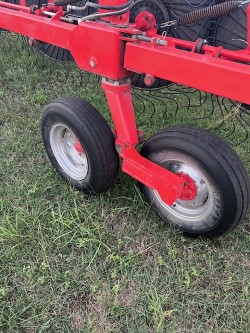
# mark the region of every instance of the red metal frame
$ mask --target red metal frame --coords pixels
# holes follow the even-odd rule
[[[159,166],[152,162],[141,156],[135,148],[139,143],[132,100],[131,87],[129,82],[119,84],[119,82],[108,82],[106,79],[102,81],[102,88],[104,89],[116,130],[117,137],[116,142],[116,149],[123,161],[121,170],[151,188],[156,189],[163,200],[172,205],[176,200],[176,199],[181,197],[183,191],[184,179]]]
[[[132,72],[149,74],[150,82],[157,77],[199,89],[245,103],[250,105],[250,95],[248,91],[248,84],[250,80],[250,66],[242,62],[250,63],[250,36],[248,36],[249,41],[248,48],[242,51],[234,51],[226,50],[221,47],[203,46],[200,53],[196,53],[196,43],[172,38],[165,38],[157,34],[152,24],[146,25],[145,16],[141,15],[135,24],[129,24],[129,12],[124,14],[96,21],[81,22],[77,25],[59,20],[63,14],[61,7],[50,6],[38,9],[26,8],[23,0],[19,6],[0,1],[0,28],[8,30],[70,50],[79,68],[100,75],[105,78],[101,83],[107,98],[117,134],[116,148],[123,161],[122,170],[144,184],[158,191],[162,199],[171,206],[179,197],[183,200],[191,200],[196,196],[196,191],[191,180],[174,174],[142,157],[135,148],[138,144],[138,136],[132,100],[131,89],[128,79]],[[99,3],[103,5],[122,5],[128,0],[100,0]],[[42,14],[47,10],[56,13],[52,18]],[[248,25],[250,28],[250,7],[248,7]]]
[[[126,12],[123,14],[115,16],[107,17],[102,18],[103,21],[108,22],[111,24],[120,26],[123,25],[123,26],[128,25],[129,21],[129,12]],[[98,3],[99,5],[112,6],[118,6],[126,3],[128,1],[126,0],[99,0]],[[99,10],[99,14],[100,13],[110,12],[108,10]]]

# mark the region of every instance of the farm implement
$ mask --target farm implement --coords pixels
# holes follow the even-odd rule
[[[220,97],[222,101],[229,99],[225,106],[231,103],[238,111],[238,116],[248,139],[249,123],[245,117],[249,115],[250,105],[249,85],[250,79],[250,36],[247,32],[250,28],[250,8],[247,1],[238,1],[190,3],[184,0],[179,3],[155,0],[101,0],[97,3],[71,0],[37,1],[22,0],[14,3],[0,1],[0,29],[27,36],[29,44],[47,57],[64,62],[74,61],[80,69],[100,76],[102,89],[105,93],[114,124],[114,130],[110,129],[106,121],[92,105],[76,97],[62,97],[51,102],[44,110],[42,117],[42,138],[49,158],[58,173],[74,187],[88,194],[100,193],[109,189],[116,179],[120,158],[122,171],[140,182],[142,191],[150,204],[164,220],[178,228],[186,234],[195,236],[218,237],[234,229],[246,216],[249,203],[249,182],[247,173],[239,157],[223,140],[206,130],[187,126],[176,126],[160,130],[144,143],[143,134],[137,127],[133,103],[132,86],[151,93],[170,88],[174,83],[200,90]],[[139,152],[137,147],[142,144]]]

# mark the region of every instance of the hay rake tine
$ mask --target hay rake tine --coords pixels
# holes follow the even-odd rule
[[[210,101],[211,99],[211,105],[212,105],[210,113],[209,113],[206,115],[198,117],[199,116],[194,117],[195,120],[209,119],[215,113],[215,109],[214,105],[213,96],[211,95],[206,94],[202,102],[201,95],[200,93],[200,100],[199,98],[200,103],[197,105],[192,105],[189,107],[194,109],[192,110],[195,112],[194,108],[200,107],[206,104],[209,98]]]
[[[233,120],[232,123],[234,127],[234,132],[233,130],[232,134],[235,133],[236,129],[235,120],[237,120],[237,122],[241,124],[241,126],[245,131],[245,138],[240,141],[240,142],[233,144],[233,146],[237,146],[247,141],[248,137],[249,137],[247,129],[241,120],[241,116],[240,116],[242,112],[241,109],[240,103],[237,104],[239,105],[235,105],[232,103],[233,104],[233,108],[238,108],[239,110],[239,112],[235,113],[232,113]],[[227,110],[227,105],[225,103],[225,99],[223,99],[222,102],[227,113],[230,115],[230,111]],[[228,138],[230,135],[229,133]]]

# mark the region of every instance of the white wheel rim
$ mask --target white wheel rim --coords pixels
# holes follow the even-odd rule
[[[53,153],[58,163],[65,173],[70,177],[76,180],[81,180],[85,179],[88,173],[89,166],[88,163],[87,155],[84,149],[79,140],[72,130],[68,128],[65,124],[61,123],[57,123],[52,126],[50,133],[50,142]]]
[[[192,222],[196,222],[205,220],[207,216],[211,213],[215,204],[216,194],[210,181],[203,175],[201,173],[199,169],[194,167],[187,164],[182,161],[171,160],[164,163],[164,167],[170,171],[174,173],[182,173],[187,175],[191,177],[194,181],[196,185],[197,189],[197,196],[192,200],[178,200],[171,206],[167,205],[161,198],[157,190],[154,190],[155,197],[160,204],[166,210],[171,214],[173,218],[178,220],[180,219]],[[218,195],[218,202],[219,200],[219,193]]]

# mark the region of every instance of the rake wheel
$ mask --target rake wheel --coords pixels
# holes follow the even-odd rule
[[[219,17],[217,21],[214,33],[213,45],[217,46],[222,46],[228,49],[234,50],[238,50],[243,49],[247,47],[247,15],[246,13],[247,5],[243,5],[243,6],[231,12],[230,14]]]

